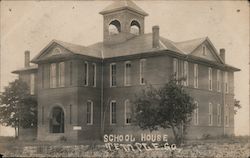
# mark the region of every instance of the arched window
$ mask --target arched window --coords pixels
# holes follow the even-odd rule
[[[61,54],[61,49],[60,48],[57,48],[53,49],[53,55]]]
[[[130,33],[137,35],[141,34],[140,33],[140,26],[139,22],[138,22],[135,20],[133,20],[130,25]]]
[[[60,107],[54,107],[51,112],[50,117],[50,132],[53,133],[64,133],[64,112],[62,108]]]
[[[121,25],[119,21],[117,20],[113,20],[115,21],[111,21],[109,25],[109,33],[110,35],[119,34],[120,31],[121,33]]]

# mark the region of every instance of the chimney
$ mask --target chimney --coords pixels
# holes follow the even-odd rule
[[[222,48],[220,50],[220,56],[225,63],[225,50],[226,49]]]
[[[24,65],[25,67],[29,67],[30,65],[30,51],[26,50],[25,53]]]
[[[152,29],[152,47],[155,48],[159,48],[160,47],[159,42],[159,26],[153,26]]]

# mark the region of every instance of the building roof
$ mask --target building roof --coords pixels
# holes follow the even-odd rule
[[[101,59],[105,59],[117,57],[123,57],[128,56],[145,53],[152,53],[162,51],[169,51],[178,55],[191,56],[192,51],[195,49],[206,40],[210,41],[208,37],[191,40],[187,41],[179,42],[174,42],[163,37],[160,37],[160,47],[156,48],[152,48],[152,33],[148,33],[133,37],[124,42],[116,44],[110,44],[108,45],[101,42],[96,43],[88,46],[84,46],[70,43],[57,40],[52,40],[31,62],[37,63],[49,47],[53,46],[56,43],[68,50],[73,54],[81,55],[99,58]],[[222,62],[219,64],[224,64],[228,68],[234,70],[240,70],[232,66],[228,65]],[[22,71],[24,71],[28,68],[26,68],[14,71],[16,73]],[[217,51],[215,49],[217,56],[219,56]],[[47,57],[52,58],[53,57]],[[32,68],[35,69],[35,67]]]
[[[139,7],[133,2],[129,0],[118,0],[114,2],[110,5],[103,9],[100,13],[101,14],[105,14],[110,13],[112,12],[126,9],[134,11],[144,16],[147,16],[148,15],[144,10]]]
[[[63,47],[67,49],[73,53],[77,54],[90,56],[97,57],[101,57],[101,52],[99,52],[95,50],[88,47],[87,47],[80,45],[70,43],[57,40],[52,40]]]
[[[106,45],[101,42],[88,46],[89,49],[95,50],[101,53],[102,54],[102,58],[108,58],[124,56],[132,55],[137,54],[150,52],[154,51],[165,50],[169,50],[173,51],[177,53],[183,53],[175,46],[174,42],[162,37],[160,37],[160,47],[158,48],[152,48],[152,33],[148,33],[150,34],[145,34],[138,36],[136,36],[130,39],[125,42],[117,44],[110,45]]]
[[[192,53],[195,49],[207,39],[207,37],[202,37],[204,38],[199,38],[186,41],[178,42],[175,43],[177,47],[183,51],[183,53],[188,54]]]
[[[38,68],[38,66],[36,65],[30,65],[32,66],[22,68],[11,72],[13,73],[20,74],[18,73],[25,72],[36,71]]]

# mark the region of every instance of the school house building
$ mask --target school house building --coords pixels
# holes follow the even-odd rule
[[[100,133],[111,134],[140,134],[141,130],[133,125],[131,125],[131,116],[133,105],[131,102],[135,99],[135,94],[139,94],[143,88],[148,84],[158,87],[164,86],[170,79],[174,73],[178,77],[186,77],[186,80],[182,83],[194,99],[198,108],[194,110],[192,121],[188,129],[188,137],[193,138],[199,138],[206,134],[215,135],[234,134],[234,72],[241,70],[225,63],[225,49],[220,49],[219,53],[211,41],[207,37],[180,42],[174,42],[164,37],[160,36],[160,30],[159,26],[152,26],[152,33],[144,33],[144,23],[145,17],[149,15],[140,8],[133,1],[127,0],[125,1],[115,1],[99,13],[103,16],[103,41],[88,46],[78,45],[57,40],[53,40],[38,53],[31,61],[34,65],[29,65],[29,52],[25,51],[25,67],[13,72],[30,85],[30,93],[36,96],[38,101],[38,118],[37,139],[51,141],[60,139],[64,137],[68,140],[79,140],[100,139]],[[157,132],[164,132],[163,129]]]

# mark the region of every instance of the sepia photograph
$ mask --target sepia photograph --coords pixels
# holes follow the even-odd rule
[[[26,0],[0,0],[0,157],[135,157],[176,158],[191,157],[238,158],[250,156],[250,110],[249,106],[250,96],[249,60],[250,32],[249,1],[184,0],[177,1],[169,0]]]

